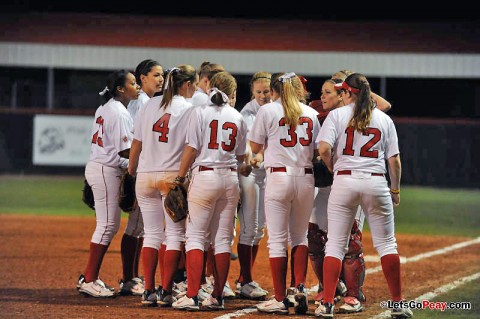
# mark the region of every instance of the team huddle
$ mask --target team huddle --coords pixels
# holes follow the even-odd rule
[[[76,286],[80,293],[100,298],[114,297],[117,292],[98,278],[103,258],[120,226],[121,215],[118,200],[121,178],[125,171],[136,178],[136,204],[129,214],[121,245],[123,276],[118,294],[140,296],[143,305],[194,311],[225,309],[224,299],[237,297],[258,300],[257,311],[267,313],[288,314],[291,307],[296,314],[307,314],[310,295],[305,286],[309,258],[319,283],[314,298],[316,304],[315,317],[333,318],[334,313],[353,313],[362,311],[366,298],[362,289],[365,273],[362,243],[362,230],[365,217],[369,222],[374,246],[379,254],[392,301],[402,301],[400,263],[394,231],[394,206],[400,203],[401,166],[397,135],[393,121],[384,113],[391,107],[388,102],[371,91],[367,78],[361,74],[342,70],[323,83],[321,100],[307,102],[306,79],[292,72],[271,74],[263,71],[254,74],[250,82],[252,98],[239,112],[235,108],[237,85],[236,79],[219,64],[204,62],[197,71],[192,65],[180,65],[164,71],[158,62],[144,59],[133,73],[121,69],[111,74],[102,93],[106,102],[96,110],[92,131],[92,148],[84,174],[93,191],[97,224],[91,240],[88,263]],[[265,230],[268,235],[267,245],[274,291],[273,297],[267,300],[268,293],[252,277],[252,270]],[[188,218],[177,221],[165,212],[165,199],[169,191],[179,185],[187,189]],[[240,221],[237,248],[240,271],[233,290],[227,281],[230,265],[236,218]],[[411,318],[413,314],[409,308],[391,309],[391,318]],[[291,282],[286,286],[290,253]],[[157,266],[160,273],[160,285],[156,285]],[[143,265],[143,277],[139,270],[140,257]]]

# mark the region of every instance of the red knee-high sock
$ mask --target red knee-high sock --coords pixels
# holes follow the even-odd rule
[[[215,260],[214,279],[215,277],[214,284],[214,289],[211,296],[216,297],[222,296],[223,289],[227,280],[230,264],[230,253],[221,253],[215,255]]]
[[[324,259],[323,277],[324,281],[324,302],[333,304],[334,300],[335,292],[337,284],[342,267],[342,262],[340,259],[330,256],[326,256]]]
[[[137,238],[123,233],[123,236],[121,242],[121,254],[123,274],[123,278],[124,282],[130,281],[133,277],[134,267],[136,255],[137,243]]]
[[[214,274],[215,264],[214,264],[215,262],[214,251],[212,246],[210,246],[208,250],[206,267],[206,271],[205,275],[208,277]]]
[[[143,237],[138,237],[137,240],[136,252],[134,265],[133,272],[133,276],[135,277],[139,277],[139,266],[141,257],[141,253],[143,245]]]
[[[164,271],[162,279],[162,285],[164,290],[170,292],[172,291],[173,281],[174,276],[177,270],[178,262],[181,256],[181,251],[175,250],[168,250],[165,252],[164,263]]]
[[[204,262],[204,252],[199,249],[193,249],[186,253],[187,270],[187,274],[188,286],[186,295],[190,298],[197,296],[198,292],[200,288],[202,273],[203,266]]]
[[[293,256],[293,249],[292,252],[292,260],[294,260],[294,276],[295,278],[294,287],[298,287],[299,284],[305,284],[306,280],[306,276],[308,264],[308,247],[304,245],[297,245],[295,251],[295,256]]]
[[[108,245],[103,245],[90,242],[90,246],[89,257],[84,273],[85,278],[86,282],[90,282],[94,281],[98,279],[99,270],[103,260],[105,254],[108,249]]]
[[[389,254],[381,257],[381,263],[382,269],[388,285],[393,301],[398,301],[402,300],[401,287],[400,262],[399,254]]]
[[[158,262],[161,280],[163,280],[164,276],[164,258],[166,249],[166,245],[162,244],[160,247],[158,254]]]
[[[143,257],[144,274],[145,284],[145,289],[152,291],[156,290],[155,289],[155,274],[157,266],[158,260],[158,256],[159,252],[157,249],[149,247],[144,247],[142,255]]]
[[[288,257],[275,257],[273,258],[269,258],[274,287],[275,299],[278,301],[283,301],[286,296],[286,279],[288,264]]]
[[[238,281],[243,284],[251,283],[252,279],[252,246],[242,244],[238,244],[237,247],[238,256],[240,267],[240,275]]]

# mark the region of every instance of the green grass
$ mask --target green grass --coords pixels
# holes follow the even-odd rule
[[[400,204],[395,210],[395,219],[396,231],[400,233],[405,233],[428,234],[428,235],[439,234],[459,236],[480,236],[480,190],[452,189],[440,189],[421,187],[402,187],[401,200]]]
[[[452,302],[470,302],[472,307],[471,310],[447,310],[443,312],[436,310],[429,310],[425,309],[419,310],[414,310],[414,318],[431,319],[435,318],[450,319],[463,319],[480,318],[480,279],[472,281],[446,293],[438,296],[431,301]]]
[[[450,189],[441,189],[422,187],[402,187],[401,204],[395,210],[395,221],[397,233],[462,236],[475,237],[480,236],[480,190]],[[66,177],[44,176],[0,176],[0,214],[70,215],[81,215],[88,216],[93,213],[81,200],[84,176]]]
[[[82,176],[74,177],[22,176],[16,177],[6,176],[0,176],[0,214],[24,214],[47,215],[80,215],[91,216],[93,212],[81,201],[84,177]]]
[[[480,236],[480,189],[439,189],[439,188],[404,186],[401,192],[401,201],[399,206],[395,207],[395,227],[397,233],[403,233],[433,235],[462,236],[471,237],[476,237]],[[367,231],[369,231],[368,221],[363,228]]]

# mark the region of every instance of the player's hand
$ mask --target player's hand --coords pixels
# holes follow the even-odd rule
[[[250,164],[252,167],[259,168],[261,164],[263,161],[263,156],[261,154],[257,154],[250,160]]]
[[[173,182],[168,182],[168,186],[170,189],[174,189],[177,185],[181,185],[185,187],[185,186],[187,183],[187,178],[185,177],[177,176]]]
[[[239,168],[239,173],[244,176],[247,177],[249,176],[252,171],[252,165],[246,164],[247,163],[242,163]]]
[[[395,194],[391,193],[391,195],[394,206],[398,206],[400,203],[400,194]]]
[[[136,172],[133,168],[129,166],[128,169],[128,174],[135,177],[136,176]]]

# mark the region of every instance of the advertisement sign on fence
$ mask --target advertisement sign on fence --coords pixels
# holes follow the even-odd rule
[[[33,155],[33,164],[36,165],[84,166],[87,162],[90,154],[91,138],[91,132],[93,117],[85,116],[44,115],[36,115],[34,118]]]

